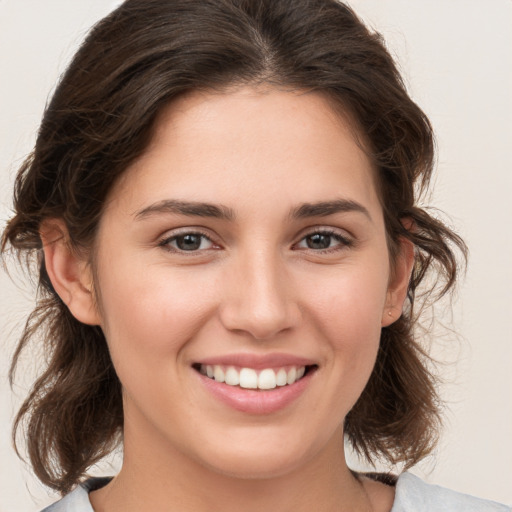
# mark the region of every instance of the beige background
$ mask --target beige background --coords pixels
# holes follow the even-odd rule
[[[453,315],[438,313],[457,332],[443,331],[436,341],[436,356],[449,363],[443,371],[448,382],[442,392],[448,403],[445,434],[436,454],[414,471],[427,480],[462,491],[512,504],[512,264],[512,0],[351,0],[353,8],[384,35],[393,54],[397,57],[412,95],[429,115],[438,134],[438,174],[432,203],[449,213],[454,226],[464,234],[472,250],[468,275],[455,301]],[[46,98],[90,25],[109,11],[117,2],[110,0],[0,0],[0,226],[8,219],[13,179],[18,165],[31,147]],[[9,431],[13,413],[25,393],[37,360],[26,360],[26,371],[11,393],[7,380],[8,361],[24,317],[33,304],[31,289],[13,269],[14,283],[0,270],[0,512],[19,510],[36,511],[54,499],[17,459],[11,446]]]

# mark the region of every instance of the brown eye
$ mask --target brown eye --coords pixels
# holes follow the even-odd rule
[[[192,251],[197,250],[200,248],[203,236],[200,235],[192,234],[187,234],[182,236],[176,237],[175,241],[178,249],[186,251]]]
[[[353,244],[352,240],[344,236],[337,232],[331,231],[318,231],[309,234],[302,238],[295,247],[298,249],[304,249],[321,252],[339,251],[351,246]]]
[[[319,233],[315,233],[315,234],[305,237],[307,247],[311,249],[326,249],[331,246],[332,236],[328,234]]]
[[[193,252],[210,249],[214,246],[213,242],[206,236],[200,233],[185,233],[177,235],[164,239],[159,245],[166,248],[171,251],[176,252]]]

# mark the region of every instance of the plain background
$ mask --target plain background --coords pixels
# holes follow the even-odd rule
[[[414,471],[431,482],[512,505],[512,269],[512,0],[351,0],[350,4],[372,26],[383,34],[393,55],[397,58],[411,95],[428,114],[436,130],[438,142],[438,166],[432,203],[448,213],[452,224],[467,240],[471,253],[468,274],[455,299],[452,315],[447,306],[436,313],[452,330],[441,330],[434,347],[435,356],[448,363],[442,367],[446,382],[442,395],[447,400],[446,427],[437,452]],[[19,164],[32,147],[43,108],[56,80],[90,26],[118,3],[111,0],[0,0],[0,227],[10,215],[12,182]],[[55,499],[16,457],[10,442],[10,423],[37,365],[37,355],[24,361],[24,371],[11,392],[7,380],[8,361],[25,317],[33,305],[32,289],[13,267],[11,278],[0,270],[0,512],[19,510],[36,511]],[[102,469],[112,474],[112,467]]]

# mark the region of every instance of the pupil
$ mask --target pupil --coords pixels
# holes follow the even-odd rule
[[[325,249],[329,247],[331,242],[331,236],[329,235],[321,234],[317,233],[312,235],[308,237],[307,242],[308,247],[312,249]]]
[[[200,247],[201,243],[201,236],[197,235],[189,234],[187,235],[181,236],[176,239],[176,243],[179,249],[187,251],[196,250]]]

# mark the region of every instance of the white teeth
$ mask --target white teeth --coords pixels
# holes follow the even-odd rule
[[[265,369],[258,375],[258,389],[272,389],[276,387],[276,375],[273,369]]]
[[[240,372],[240,387],[248,389],[258,389],[258,376],[255,370],[248,368],[243,368]]]
[[[240,384],[240,376],[238,372],[235,368],[231,367],[229,367],[226,372],[225,375],[225,380],[226,384],[228,384],[232,386],[236,386]]]
[[[218,382],[233,386],[239,386],[246,389],[253,389],[270,390],[279,387],[293,384],[304,376],[305,372],[305,366],[293,366],[279,369],[277,371],[271,368],[261,370],[259,373],[254,369],[250,368],[244,368],[238,369],[232,366],[227,367],[220,365],[200,365],[199,372]]]
[[[225,381],[225,377],[223,369],[219,366],[217,365],[215,366],[214,367],[214,377],[215,381],[220,382],[222,382],[221,383]]]
[[[287,378],[287,384],[289,384],[289,385],[295,382],[297,375],[297,371],[295,367],[293,367],[288,371]]]
[[[283,368],[281,368],[278,372],[276,376],[276,382],[277,386],[283,386],[287,384],[287,373],[285,369]]]

